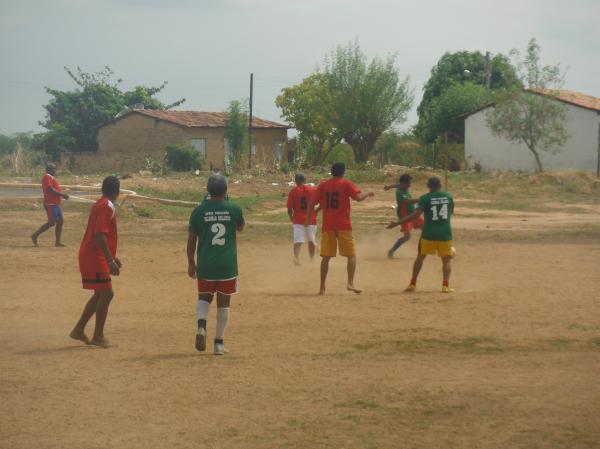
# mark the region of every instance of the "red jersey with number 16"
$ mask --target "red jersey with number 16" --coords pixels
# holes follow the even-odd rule
[[[107,240],[109,251],[113,258],[116,256],[117,246],[117,234],[116,213],[114,204],[106,197],[101,197],[92,207],[89,218],[87,228],[80,246],[79,257],[80,273],[109,273],[109,268],[108,263],[99,245],[95,239],[95,234],[100,233],[105,234]]]
[[[304,225],[307,217],[307,211],[309,202],[313,199],[317,188],[306,185],[301,185],[293,188],[288,195],[287,208],[293,210],[293,223],[295,224]],[[311,220],[312,225],[317,225],[317,214],[313,212]]]
[[[319,184],[315,196],[315,201],[322,206],[323,216],[322,232],[352,230],[350,215],[351,206],[350,199],[356,200],[361,191],[354,183],[346,179],[334,177]]]

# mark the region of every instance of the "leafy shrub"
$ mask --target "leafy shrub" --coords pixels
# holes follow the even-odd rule
[[[165,161],[169,167],[176,171],[189,171],[195,169],[201,169],[203,162],[201,155],[193,146],[183,143],[178,144],[171,144],[166,146],[166,152]]]
[[[350,145],[344,144],[337,144],[331,151],[327,156],[324,161],[324,166],[329,166],[333,163],[338,162],[342,162],[348,167],[355,165],[355,159],[354,154]]]

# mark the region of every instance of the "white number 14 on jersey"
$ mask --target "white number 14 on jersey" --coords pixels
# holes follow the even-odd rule
[[[431,207],[432,215],[432,219],[433,221],[437,221],[440,217],[445,220],[449,219],[448,218],[448,204],[442,204],[438,212],[438,205],[434,205]]]

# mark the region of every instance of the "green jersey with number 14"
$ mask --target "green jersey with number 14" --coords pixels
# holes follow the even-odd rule
[[[447,192],[439,191],[437,192],[431,192],[419,198],[418,207],[424,212],[425,222],[422,233],[422,238],[426,240],[437,241],[448,241],[452,240],[451,218],[454,210],[454,204],[452,195]]]
[[[225,280],[234,278],[238,276],[236,234],[238,226],[244,223],[242,208],[226,200],[221,201],[205,200],[190,214],[189,231],[195,233],[199,240],[197,251],[197,278],[208,280]]]

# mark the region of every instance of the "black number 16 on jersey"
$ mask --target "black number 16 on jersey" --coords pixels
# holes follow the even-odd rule
[[[340,193],[338,192],[326,192],[327,204],[327,208],[335,209],[339,208],[340,204],[339,197],[340,199]]]

